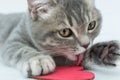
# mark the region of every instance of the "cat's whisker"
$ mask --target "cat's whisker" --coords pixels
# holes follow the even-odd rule
[[[29,72],[31,72],[30,75],[34,75],[34,76],[42,74],[47,74],[53,71],[54,71],[55,67],[56,67],[54,61],[52,57],[54,56],[58,56],[61,58],[60,56],[65,57],[66,61],[65,60],[65,64],[69,63],[69,60],[75,61],[77,57],[76,56],[78,52],[79,54],[81,49],[81,53],[84,49],[80,46],[82,46],[85,48],[87,47],[89,42],[93,42],[94,39],[99,33],[101,25],[101,16],[99,11],[95,8],[93,0],[41,0],[27,0],[28,4],[28,11],[25,12],[27,13],[22,13],[16,14],[18,13],[3,15],[5,14],[0,14],[0,42],[2,46],[0,46],[2,48],[0,54],[3,61],[3,63],[5,63],[11,66],[18,66],[19,69],[24,72],[22,73],[29,77]],[[79,49],[76,48],[79,47]]]

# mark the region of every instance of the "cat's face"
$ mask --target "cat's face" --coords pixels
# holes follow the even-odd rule
[[[61,55],[66,57],[70,59],[71,60],[75,60],[76,58],[75,56],[79,54],[84,52],[92,43],[95,37],[99,34],[100,30],[101,22],[101,16],[98,10],[95,8],[93,0],[28,0],[29,8],[29,10],[31,14],[32,19],[33,19],[32,33],[36,42],[38,46],[41,46],[52,55],[61,56]]]

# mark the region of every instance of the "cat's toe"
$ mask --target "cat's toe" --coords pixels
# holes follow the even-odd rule
[[[110,41],[110,42],[106,43],[107,45],[106,47],[105,46],[100,56],[100,57],[102,61],[105,65],[116,66],[118,63],[117,62],[120,60],[120,43],[116,41]],[[116,63],[117,63],[117,64]]]
[[[35,76],[46,74],[50,73],[54,71],[56,66],[54,61],[53,60],[50,56],[36,56],[38,57],[34,57],[32,58],[28,61],[23,64],[23,68],[22,71],[23,73],[26,77]]]
[[[42,70],[42,74],[46,74],[50,73],[54,71],[56,66],[54,60],[53,62],[53,58],[52,60],[49,56],[48,58],[41,60],[40,64],[41,63]]]
[[[102,65],[115,66],[119,63],[120,65],[119,61],[120,63],[120,43],[117,41],[110,41],[108,42],[104,42],[98,43],[92,46],[85,55],[87,55],[87,56],[89,59],[90,60],[95,63],[99,65]]]
[[[101,61],[102,61],[104,65],[116,66],[117,64],[116,63],[119,59],[120,61],[120,49],[119,51],[120,47],[119,45],[120,45],[117,41],[109,41],[111,42],[107,42],[103,44],[104,47],[102,51],[101,50],[101,54],[99,54],[99,57]]]

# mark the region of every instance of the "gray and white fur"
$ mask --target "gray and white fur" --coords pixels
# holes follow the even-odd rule
[[[87,68],[92,67],[91,64],[98,65],[110,66],[114,66],[115,62],[119,60],[113,58],[117,55],[119,56],[120,55],[114,52],[118,52],[119,48],[118,44],[115,42],[108,42],[98,43],[101,45],[96,49],[97,44],[93,45],[93,47],[91,47],[94,40],[98,35],[100,33],[101,25],[101,15],[98,9],[97,10],[94,4],[94,0],[27,0],[28,4],[28,10],[26,13],[12,14],[0,14],[0,56],[1,62],[2,62],[7,65],[10,66],[14,67],[20,70],[26,77],[39,75],[46,74],[53,72],[58,65],[70,65],[75,63],[77,59],[76,55],[78,55],[82,53],[84,53],[84,58],[81,64]],[[108,59],[109,54],[109,48],[111,51],[110,53],[114,53],[116,55],[112,56],[112,60]],[[116,48],[113,50],[114,49],[111,50],[111,46],[112,47]],[[100,47],[101,51],[98,51]],[[106,44],[104,47],[102,46]],[[107,59],[106,61],[106,57],[107,55]]]

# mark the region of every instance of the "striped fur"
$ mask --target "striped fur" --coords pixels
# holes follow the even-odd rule
[[[57,64],[68,64],[76,61],[76,55],[83,53],[86,49],[86,48],[82,46],[90,43],[91,46],[93,41],[99,33],[101,28],[101,15],[99,11],[95,8],[94,4],[94,0],[27,0],[29,9],[26,13],[16,14],[0,15],[0,45],[1,43],[0,49],[1,61],[6,64],[17,68],[26,76],[28,77],[32,75],[36,75],[45,74],[52,72],[53,72]],[[58,32],[59,31],[66,28],[69,28],[72,32],[72,36],[68,38],[64,38],[59,35]],[[88,32],[88,26],[92,21],[96,21],[96,28],[92,32]],[[64,59],[58,56],[64,56],[62,57],[66,60],[65,61],[61,61]],[[58,59],[61,58],[62,60],[61,59],[58,63]]]

